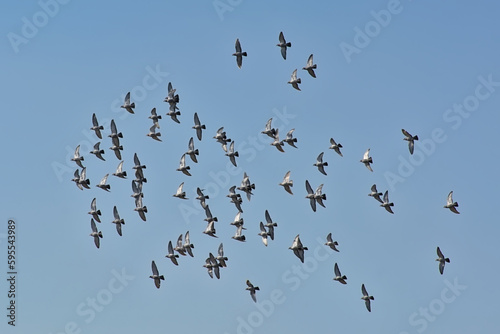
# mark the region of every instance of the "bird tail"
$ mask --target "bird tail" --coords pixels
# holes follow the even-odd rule
[[[175,95],[174,100],[176,103],[179,103],[179,95],[177,95],[179,94]]]
[[[243,234],[241,237],[241,240],[245,241],[246,239],[246,238]]]
[[[310,68],[315,69],[317,68],[317,65],[315,64]]]
[[[287,48],[288,47],[291,47],[292,46],[291,42],[290,42],[286,43]]]
[[[321,198],[324,200],[326,200],[326,194],[322,194]]]
[[[373,161],[371,157],[369,159],[369,163],[373,163]]]
[[[88,179],[86,179],[85,182],[87,185],[90,185],[90,180]]]
[[[123,138],[123,136],[121,132],[116,135],[120,138]]]
[[[197,149],[195,149],[194,153],[195,155],[199,155],[199,150]],[[208,197],[207,196],[207,198],[208,198]]]
[[[303,247],[303,250],[308,250],[308,248],[307,247]]]
[[[374,300],[374,297],[372,296],[369,297],[370,300]]]
[[[337,240],[336,242],[335,240],[333,244],[337,246],[338,244]]]
[[[123,171],[123,176],[127,176],[127,175],[126,171]]]
[[[394,206],[394,203],[389,203],[389,206],[392,206],[390,207]]]
[[[255,189],[255,184],[253,184],[249,187],[251,187],[251,189]]]
[[[345,280],[347,279],[347,276],[343,275],[345,276],[342,276],[342,279]]]
[[[419,140],[418,135],[416,135],[412,138],[415,140]]]
[[[292,140],[293,142],[297,142],[297,138],[293,138]]]
[[[254,287],[255,290],[260,290],[260,288],[258,287]]]
[[[99,210],[97,210],[96,213],[97,215],[101,215],[101,211]]]
[[[194,244],[190,244],[190,246],[189,244],[190,248],[194,248]]]
[[[214,217],[213,220],[215,222],[219,221],[218,220],[217,217]]]
[[[202,129],[206,129],[206,126],[204,125],[201,126]]]
[[[130,105],[131,108],[135,108],[135,103],[133,103],[131,104]]]
[[[247,56],[247,52],[243,52],[242,55],[243,56]]]
[[[450,259],[449,258],[445,258],[445,262],[446,262],[450,263]]]
[[[237,151],[236,153],[235,151],[234,156],[239,157],[239,153]]]
[[[325,162],[324,161],[323,166],[328,166],[328,164],[329,163]]]
[[[176,111],[175,114],[177,115],[181,115],[180,111]]]
[[[459,206],[457,202],[454,202],[453,205],[454,207],[458,207]]]
[[[208,194],[207,196],[205,196],[206,199],[210,199],[209,198]]]
[[[99,230],[98,236],[101,238],[103,238],[102,232],[100,231]]]
[[[340,148],[344,147],[339,143],[336,145]]]
[[[164,275],[162,275],[158,277],[160,278],[158,279],[164,280],[164,278],[165,280]]]
[[[298,84],[302,83],[301,82],[301,78],[298,78],[297,81]]]
[[[147,208],[148,207],[144,206],[144,212],[147,213]]]

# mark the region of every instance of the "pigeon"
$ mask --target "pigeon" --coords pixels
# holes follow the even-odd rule
[[[153,278],[156,287],[159,289],[160,287],[160,280],[164,280],[164,275],[159,275],[159,273],[156,265],[154,261],[152,261],[152,269],[153,275],[148,277]]]
[[[176,90],[177,89],[173,89],[171,82],[169,82],[167,88],[167,96],[164,100],[164,102],[166,102],[170,104],[170,105],[174,105],[175,109],[176,107],[176,103],[180,102],[179,101],[179,97],[178,94],[175,94]]]
[[[313,54],[311,54],[308,59],[307,62],[306,66],[301,69],[306,70],[307,70],[310,75],[314,78],[316,78],[316,76],[314,70],[315,68],[316,70],[317,66],[316,64],[313,64]]]
[[[110,124],[111,132],[111,134],[107,136],[111,138],[123,138],[123,136],[121,132],[118,133],[117,130],[116,125],[114,121],[114,119],[112,119]]]
[[[174,251],[178,252],[181,255],[186,256],[186,251],[184,247],[183,240],[183,234],[180,234],[177,240],[176,246],[174,249]]]
[[[285,139],[281,141],[281,145],[285,145],[282,143],[286,143],[293,147],[297,148],[297,146],[295,146],[296,141],[297,143],[297,138],[295,138],[293,137],[293,133],[295,129],[291,129],[291,130],[287,132],[286,137]]]
[[[265,225],[268,229],[267,235],[272,239],[270,240],[274,240],[274,227],[276,227],[279,225],[275,222],[273,222],[267,209],[265,212],[266,225]]]
[[[314,196],[314,198],[318,204],[325,208],[326,208],[324,204],[323,205],[323,200],[326,200],[326,194],[322,194],[322,190],[323,184],[320,184],[316,190]]]
[[[363,283],[361,289],[363,296],[360,298],[365,301],[365,305],[368,311],[371,312],[371,307],[370,300],[374,300],[374,297],[369,295],[367,292],[364,284]]]
[[[293,195],[291,188],[293,185],[293,180],[290,180],[290,175],[291,171],[288,171],[285,175],[283,180],[279,185],[283,186],[283,187],[289,194]]]
[[[339,252],[339,250],[335,247],[339,244],[338,243],[337,241],[333,241],[332,237],[332,233],[329,233],[326,238],[327,240],[328,241],[324,244],[327,246],[331,248],[331,249],[336,251]]]
[[[201,141],[202,137],[202,129],[206,129],[206,126],[203,124],[201,124],[197,113],[195,111],[194,116],[194,121],[195,125],[192,128],[196,130],[197,139]]]
[[[208,222],[216,222],[218,221],[217,217],[213,217],[209,207],[207,204],[204,208],[206,216],[206,218],[204,220]]]
[[[192,250],[194,247],[194,243],[193,245],[190,241],[189,231],[187,231],[185,235],[185,239],[184,244],[183,246],[186,252],[192,257],[194,257]]]
[[[83,188],[81,184],[80,185],[80,180],[79,169],[76,169],[74,173],[74,178],[72,180],[80,190],[83,190]]]
[[[172,196],[178,198],[187,200],[186,194],[183,190],[184,181],[178,187],[176,193]]]
[[[231,55],[236,56],[236,60],[238,68],[241,68],[242,64],[242,56],[247,56],[247,52],[242,52],[241,46],[238,38],[237,40],[236,38],[235,47],[236,52]]]
[[[339,264],[335,263],[334,270],[335,277],[332,279],[344,284],[346,284],[346,280],[348,278],[344,275],[341,275],[341,273],[338,267],[338,265]]]
[[[207,199],[209,199],[209,196],[203,194],[203,190],[198,187],[197,190],[197,195],[196,199],[199,200],[202,207],[205,208],[207,205],[205,201]]]
[[[107,180],[109,174],[106,174],[101,180],[99,184],[96,185],[96,187],[97,187],[104,190],[109,192],[110,186],[109,184],[106,184]]]
[[[181,156],[179,168],[175,169],[178,171],[182,171],[181,172],[188,176],[192,176],[191,175],[188,170],[190,169],[190,167],[186,165],[185,160],[185,154],[184,154]]]
[[[230,238],[237,240],[238,241],[245,242],[246,238],[243,234],[242,236],[242,226],[239,226],[236,231],[235,235]]]
[[[226,136],[226,132],[222,131],[224,130],[224,127],[222,127],[217,130],[216,134],[213,138],[222,145],[223,150],[226,152],[227,152],[227,148],[226,144],[231,142],[231,139],[228,139]]]
[[[375,184],[373,184],[371,188],[371,193],[370,193],[367,195],[372,197],[381,203],[383,203],[382,199],[379,197],[383,194],[380,192],[378,192]]]
[[[337,144],[333,138],[330,138],[330,145],[329,149],[332,149],[342,157],[344,157],[343,156],[340,150],[343,146],[339,143]]]
[[[229,150],[225,155],[228,156],[232,164],[236,167],[237,167],[236,161],[235,158],[239,156],[239,153],[236,151],[234,151],[234,141],[232,141],[230,145]]]
[[[132,180],[132,186],[133,194],[130,196],[136,199],[140,197],[144,197],[143,193],[142,192],[142,184],[141,182],[137,182],[134,180]]]
[[[257,234],[262,237],[262,241],[267,248],[268,242],[268,238],[267,240],[268,233],[263,223],[264,222],[260,222],[260,232]]]
[[[276,133],[274,139],[274,141],[269,145],[275,146],[279,151],[284,153],[285,152],[282,147],[283,143],[279,140],[279,129],[276,129]]]
[[[220,266],[215,258],[212,253],[209,253],[209,257],[207,258],[203,267],[207,268],[209,276],[212,278],[213,278],[214,272],[217,279],[220,279],[220,270],[219,268]]]
[[[114,220],[113,219],[112,223],[116,224],[116,229],[119,235],[122,236],[122,229],[121,225],[123,225],[125,224],[124,219],[121,219],[116,206],[114,206],[113,210]]]
[[[95,113],[93,113],[92,117],[92,121],[93,125],[90,129],[95,131],[96,136],[100,139],[102,139],[101,129],[102,130],[104,130],[104,128],[101,124],[101,127],[99,124]]]
[[[97,228],[95,222],[93,218],[91,218],[91,225],[92,233],[89,235],[92,236],[94,238],[94,242],[97,248],[100,248],[100,239],[98,238],[103,238],[102,232],[97,230]]]
[[[457,207],[459,206],[458,203],[453,201],[453,191],[450,191],[447,198],[447,204],[443,207],[449,209],[453,212],[457,214],[459,214],[459,213],[456,208]]]
[[[394,213],[391,208],[391,207],[395,205],[391,202],[389,202],[388,193],[388,191],[387,190],[384,194],[383,199],[382,205],[381,203],[380,206],[384,207],[386,210],[392,214]]]
[[[224,256],[223,243],[221,243],[218,248],[218,255],[216,258],[218,261],[220,267],[227,267],[226,262],[228,259],[228,258]]]
[[[212,220],[213,221],[209,221],[206,228],[202,233],[209,235],[209,236],[217,238],[216,234],[215,236],[216,231],[214,225],[214,221]]]
[[[168,246],[168,252],[166,256],[165,257],[169,258],[172,262],[173,264],[178,265],[177,258],[180,256],[176,254],[174,254],[172,243],[173,242],[169,241]]]
[[[115,155],[116,156],[118,160],[120,160],[122,159],[120,150],[123,150],[123,146],[121,145],[119,145],[119,140],[117,137],[113,137],[112,139],[112,143],[113,145],[109,148],[114,151]]]
[[[248,176],[245,171],[244,174],[243,179],[240,185],[240,187],[236,188],[246,193],[247,197],[247,198],[250,202],[251,199],[251,195],[253,195],[252,190],[253,189],[255,189],[255,184],[251,184]]]
[[[411,155],[413,154],[414,150],[414,141],[419,139],[417,135],[413,136],[404,129],[402,129],[402,133],[404,134],[405,138],[402,139],[408,141],[409,149]]]
[[[137,153],[134,153],[134,164],[135,164],[132,168],[137,170],[138,169],[146,169],[146,165],[141,165],[140,161],[137,155]]]
[[[297,235],[294,240],[291,247],[289,247],[300,260],[303,264],[304,262],[304,251],[309,249],[307,247],[303,247],[303,246],[300,240],[299,235]]]
[[[265,134],[274,139],[275,139],[276,133],[276,129],[271,127],[272,119],[271,117],[267,122],[264,131],[261,131],[262,134]]]
[[[239,212],[243,212],[241,205],[242,201],[241,196],[240,194],[235,193],[236,186],[232,186],[229,190],[229,194],[226,195],[227,198],[228,196],[231,200],[231,203],[234,203]]]
[[[327,162],[323,162],[323,158],[324,152],[322,152],[318,155],[317,160],[313,165],[317,167],[320,172],[325,175],[327,175],[324,169],[324,166],[328,166],[328,164]]]
[[[143,172],[142,168],[137,168],[135,172],[135,177],[136,177],[135,181],[139,183],[147,183],[147,178],[145,178]]]
[[[198,149],[195,149],[194,146],[194,142],[193,137],[191,137],[188,144],[188,151],[185,152],[185,154],[189,155],[191,159],[194,163],[198,163],[196,156],[200,154],[199,153]]]
[[[92,216],[97,222],[101,223],[99,216],[101,215],[101,211],[99,210],[97,210],[96,203],[96,198],[94,198],[91,203],[91,211],[88,212],[88,214],[92,215]]]
[[[297,78],[297,69],[295,69],[292,74],[291,77],[290,81],[286,83],[288,83],[291,84],[293,88],[300,91],[300,89],[298,85],[299,84],[301,83],[301,79],[299,78]]]
[[[280,31],[279,38],[280,43],[275,46],[279,46],[281,49],[281,54],[284,60],[286,60],[286,57],[287,47],[291,47],[291,43],[289,42],[287,43],[284,37],[283,32],[281,32]]]
[[[119,107],[126,109],[129,113],[134,114],[135,103],[130,103],[130,92],[128,92],[125,97],[124,102],[125,103],[121,106]]]
[[[445,265],[446,262],[450,263],[450,259],[449,258],[445,258],[441,251],[439,247],[437,247],[437,251],[438,259],[437,257],[436,261],[439,261],[439,270],[441,275],[443,274]]]
[[[156,128],[160,128],[159,122],[157,121],[163,117],[161,115],[157,115],[156,110],[156,108],[152,108],[151,113],[151,115],[147,118],[152,119],[152,120]]]
[[[133,211],[137,211],[140,217],[143,221],[146,221],[146,218],[145,213],[147,213],[147,207],[145,206],[143,206],[142,200],[142,196],[140,196],[136,198],[136,207]]]
[[[247,229],[243,227],[244,223],[243,217],[242,219],[241,216],[241,212],[238,212],[235,217],[233,221],[229,224],[238,228],[241,227],[242,227],[243,230],[245,230]]]
[[[370,165],[373,161],[371,157],[369,157],[370,149],[367,149],[363,156],[363,159],[360,160],[360,162],[364,163],[367,168],[372,172],[374,172],[373,171]]]
[[[250,291],[250,293],[251,297],[254,302],[257,302],[256,295],[256,291],[259,290],[260,290],[258,286],[254,286],[249,280],[246,280],[247,287],[246,290]]]
[[[105,153],[105,151],[100,149],[100,142],[98,142],[94,145],[94,149],[89,152],[91,154],[93,154],[98,158],[104,161],[106,160],[101,155]]]
[[[87,189],[90,189],[90,180],[86,178],[86,167],[84,167],[81,172],[80,175],[80,177],[78,183],[81,186]],[[75,178],[76,176],[76,171],[75,173]],[[81,189],[83,190],[84,189],[80,188]]]
[[[154,126],[151,126],[148,134],[146,135],[157,141],[163,141],[159,138],[161,135],[161,133],[160,132],[156,132],[156,125],[152,125]]]
[[[307,193],[306,199],[307,197],[310,201],[310,205],[313,211],[316,212],[316,205],[315,194],[313,190],[308,181],[307,179],[305,182],[306,189],[308,194]]]
[[[124,178],[125,179],[127,175],[126,171],[123,171],[123,165],[124,161],[121,161],[117,167],[116,172],[112,174],[120,178]]]
[[[174,104],[170,104],[169,110],[166,115],[171,117],[171,119],[177,123],[181,123],[180,122],[177,117],[178,116],[181,114],[180,111],[176,110],[177,108],[175,104],[174,102]]]
[[[71,161],[75,161],[78,166],[82,168],[84,167],[81,162],[82,161],[84,161],[84,157],[79,155],[80,146],[79,144],[76,148],[74,154],[72,159],[71,157]]]

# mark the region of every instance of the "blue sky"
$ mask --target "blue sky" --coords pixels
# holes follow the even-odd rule
[[[7,219],[17,221],[17,327],[10,326],[2,313],[1,333],[131,333],[160,329],[181,333],[365,332],[374,330],[386,333],[496,333],[497,285],[499,253],[495,249],[499,231],[495,205],[498,159],[491,151],[499,129],[500,88],[498,3],[491,1],[449,3],[422,1],[321,1],[307,7],[305,3],[272,1],[265,4],[239,0],[195,2],[139,1],[40,1],[6,4],[0,19],[2,63],[3,155],[1,188],[4,192],[0,236],[3,263],[0,280],[2,310],[8,306],[6,273]],[[124,168],[131,176],[134,152],[147,165],[144,203],[148,208],[146,223],[134,211],[130,176],[126,181],[109,175],[110,193],[94,187],[106,173],[113,173],[119,163],[110,148],[109,123],[113,118],[122,134]],[[230,186],[239,184],[245,171],[256,186],[252,200],[242,202],[247,240],[244,244],[231,239],[235,229],[229,224],[238,212],[225,196]],[[187,159],[193,176],[189,177],[175,170],[195,131],[191,128],[195,111],[206,126],[202,141],[194,140],[200,152],[197,165]],[[195,257],[181,257],[177,268],[165,256],[168,242],[189,230]],[[270,117],[282,136],[294,127],[298,150],[287,145],[283,154],[268,144],[273,140],[260,133]],[[221,241],[229,261],[219,280],[209,278],[203,265],[209,252],[215,253]],[[195,187],[206,188],[219,239],[203,235],[205,214],[196,200]],[[77,165],[69,160],[76,146],[80,145],[92,189],[80,191],[71,180]],[[222,125],[240,153],[235,169],[213,136]],[[89,209],[94,196],[102,213],[100,250],[92,243]],[[275,240],[265,247],[257,234],[266,209],[278,224]],[[170,81],[180,96],[180,125],[167,118],[168,105],[163,102]],[[93,112],[104,126],[102,145],[105,162],[87,153],[99,139],[89,130]],[[310,209],[304,185],[306,178],[314,188],[323,183],[326,208]],[[373,183],[395,203],[393,216],[367,195]],[[146,136],[152,121],[148,117],[153,106],[161,116],[161,144]],[[308,250],[304,266],[288,249],[297,233]],[[232,55],[236,37],[248,54],[239,70]],[[126,222],[119,238],[111,221],[115,204]],[[158,291],[150,278],[152,259],[166,279]],[[419,136],[414,155],[410,156],[401,128]],[[311,52],[318,67],[316,80],[301,70]],[[440,276],[435,258],[437,245],[451,261]],[[375,298],[369,314],[360,299],[362,283]],[[292,44],[284,61],[277,45],[280,30]],[[134,116],[119,108],[128,90],[136,104]],[[339,243],[339,253],[328,252],[322,245],[330,231]],[[294,183],[292,197],[278,185],[289,169]],[[459,205],[460,216],[443,208],[450,190]],[[319,152],[324,152],[327,176],[320,174],[313,164]],[[295,68],[302,80],[300,93],[286,83]],[[245,290],[247,278],[260,287],[255,304]],[[335,262],[348,278],[346,286],[332,280]],[[371,148],[373,174],[359,162],[367,148]],[[343,145],[343,158],[328,148],[331,137]],[[182,181],[189,200],[183,201],[172,196]]]

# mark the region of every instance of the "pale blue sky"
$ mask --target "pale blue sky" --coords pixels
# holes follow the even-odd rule
[[[495,206],[498,158],[489,153],[499,131],[500,84],[498,3],[490,1],[448,3],[424,1],[320,1],[315,3],[270,1],[265,4],[246,1],[69,1],[42,0],[4,5],[0,15],[2,66],[2,175],[3,202],[0,229],[0,274],[1,308],[6,312],[6,221],[13,217],[18,227],[17,327],[11,327],[2,313],[1,333],[133,333],[160,330],[181,333],[274,333],[325,332],[444,333],[496,333],[498,261],[497,238],[500,231]],[[256,186],[252,200],[242,203],[247,240],[244,244],[231,239],[235,229],[229,225],[238,211],[226,196],[230,186],[240,184],[244,170]],[[130,196],[134,152],[147,165],[144,204],[148,206],[147,223],[139,219]],[[110,194],[94,187],[105,174],[114,172],[119,162],[110,149],[109,122],[112,118],[123,135],[123,160],[129,177],[126,181],[109,175]],[[206,126],[201,142],[195,139],[199,163],[189,162],[192,178],[175,171],[191,137],[194,111]],[[178,268],[165,258],[167,244],[189,229],[195,257],[180,257]],[[260,133],[270,117],[282,136],[294,127],[298,150],[286,145],[284,154],[268,144],[273,140]],[[81,144],[92,188],[81,192],[71,180],[77,165],[69,160],[76,145]],[[194,199],[196,186],[207,189],[211,211],[217,219],[217,240],[201,233],[206,225],[202,208]],[[223,241],[229,267],[221,269],[221,280],[210,279],[202,265],[210,252],[216,253],[219,243]],[[238,168],[232,167],[213,136],[221,125],[236,143]],[[265,247],[257,234],[266,209],[278,223],[275,240]],[[102,213],[100,250],[92,243],[89,209],[94,196]],[[180,125],[165,116],[169,106],[163,102],[170,81],[180,96]],[[90,130],[92,112],[106,128],[101,142],[106,162],[86,153],[99,140]],[[304,185],[306,178],[314,188],[323,183],[326,208],[310,209]],[[161,116],[162,143],[148,139],[150,109],[155,107]],[[393,216],[367,195],[373,183],[395,203]],[[307,248],[305,266],[288,249],[297,233]],[[239,70],[232,55],[236,37],[248,54]],[[124,219],[123,237],[118,236],[111,221],[114,204]],[[158,291],[150,278],[152,259],[166,279]],[[118,107],[129,90],[137,107],[133,116]],[[318,67],[316,80],[301,70],[311,52]],[[322,246],[329,231],[339,243],[339,253],[327,253]],[[440,276],[435,258],[437,245],[451,261]],[[284,61],[277,45],[280,30],[292,44]],[[411,157],[401,127],[420,138]],[[294,183],[292,197],[278,185],[289,169]],[[361,283],[375,297],[369,314],[361,298]],[[327,176],[321,175],[313,165],[319,152],[324,152]],[[367,148],[372,149],[373,174],[359,162]],[[300,93],[286,83],[295,68],[302,80]],[[346,286],[332,280],[335,262],[348,278]],[[259,287],[256,305],[245,290],[247,278]],[[452,189],[460,215],[443,208]],[[343,157],[328,149],[331,136],[343,145]],[[188,201],[171,197],[184,180]]]

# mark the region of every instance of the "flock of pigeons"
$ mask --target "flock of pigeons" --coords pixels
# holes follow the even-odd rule
[[[232,239],[242,242],[246,241],[244,222],[241,216],[243,200],[241,195],[237,190],[245,194],[249,202],[256,186],[245,172],[239,188],[235,185],[230,187],[228,197],[238,211],[231,225],[235,226],[236,231]],[[143,172],[147,166],[141,163],[136,152],[133,159],[135,179],[131,182],[136,211],[142,220],[146,221],[147,208],[143,203],[143,184],[148,182]],[[178,265],[179,256],[193,256],[194,245],[190,240],[190,231],[179,236],[174,248],[172,241],[168,241],[168,253],[164,256],[171,260],[174,265]],[[109,149],[114,151],[115,156],[120,161],[113,175],[122,179],[127,179],[127,172],[123,170],[123,161],[121,155],[123,147],[120,143],[123,134],[117,130],[115,122],[111,119],[109,135],[112,145]],[[262,133],[272,138],[270,145],[276,147],[280,152],[284,152],[285,143],[296,149],[297,138],[293,137],[294,128],[287,132],[285,139],[280,140],[278,129],[272,128],[272,118],[267,121]],[[203,265],[211,278],[220,278],[220,269],[226,267],[227,258],[224,254],[223,243],[220,243],[216,256],[210,252]],[[84,156],[80,155],[80,146],[77,146],[72,159],[80,169],[76,169],[72,180],[80,190],[90,189],[90,181],[86,176],[86,168],[83,164]],[[219,220],[213,216],[207,203],[209,196],[203,193],[203,189],[197,188],[197,199],[205,212],[207,225],[203,233],[211,237],[217,238],[215,224]],[[227,137],[224,127],[220,127],[213,138],[218,142],[233,165],[237,166],[236,159],[239,155],[235,148],[235,142]],[[101,212],[97,207],[97,200],[95,197],[90,204],[91,232],[96,248],[100,248],[100,240],[104,235],[98,230],[96,222],[101,223]],[[198,163],[199,150],[195,148],[193,136],[188,141],[188,149],[181,157],[177,170],[187,176],[191,176],[186,160],[186,154],[192,162]],[[163,100],[170,105],[167,114],[174,122],[180,123],[177,116],[181,115],[178,106],[179,96],[169,81],[167,89],[167,97]],[[314,190],[306,179],[305,187],[312,211],[316,212],[316,204],[325,207],[326,194],[322,193],[323,183]],[[268,245],[269,239],[274,241],[275,229],[278,225],[265,210],[265,223],[261,222],[259,235],[264,245]],[[381,194],[374,183],[368,196],[372,197],[392,215],[394,203],[389,201],[388,190]],[[149,117],[153,123],[147,136],[161,142],[161,137],[159,121],[162,117],[153,108]],[[297,235],[289,248],[304,264],[304,252],[308,250]],[[206,126],[201,123],[197,113],[194,113],[194,124],[191,128],[195,129],[197,139],[201,141]],[[113,209],[114,221],[118,235],[122,237],[122,226],[126,222],[121,218],[116,205]],[[279,185],[287,192],[292,195],[293,180],[291,180],[291,171],[288,171]],[[324,152],[320,152],[314,165],[321,174],[327,175],[325,168],[328,164],[324,159]],[[102,139],[103,126],[99,124],[96,114],[92,114],[92,129],[98,139]],[[237,38],[234,53],[238,67],[242,67],[242,57],[248,54],[242,51],[241,44]],[[282,57],[286,60],[287,48],[291,47],[291,43],[286,41],[282,32],[279,33],[279,45]],[[166,279],[159,273],[156,263],[152,261],[152,276],[156,287],[160,289],[160,281]],[[418,136],[413,136],[402,128],[404,140],[408,141],[410,155],[414,150],[414,141],[418,140]],[[347,276],[341,274],[338,263],[334,263],[334,280],[346,285]],[[453,201],[453,190],[448,194],[447,203],[444,207],[457,214],[458,203]],[[367,149],[360,161],[372,172],[373,159],[370,155],[370,149]],[[314,71],[317,67],[313,62],[313,55],[311,54],[304,69],[313,77],[317,77]],[[134,115],[135,103],[130,102],[130,91],[126,96],[122,108]],[[363,283],[361,289],[367,310],[371,312],[370,301],[375,299],[368,293]],[[104,162],[104,152],[98,141],[90,153]],[[445,263],[449,261],[437,246],[439,270],[443,275]],[[338,242],[333,240],[331,232],[326,237],[325,245],[338,252]],[[111,187],[107,182],[109,174],[106,174],[96,186],[109,193]],[[342,145],[331,138],[329,147],[342,157]],[[295,69],[289,82],[295,89],[300,90],[298,86],[301,82]],[[187,199],[183,181],[173,196],[180,199]],[[246,283],[252,299],[256,302],[256,291],[260,290],[247,279]]]

